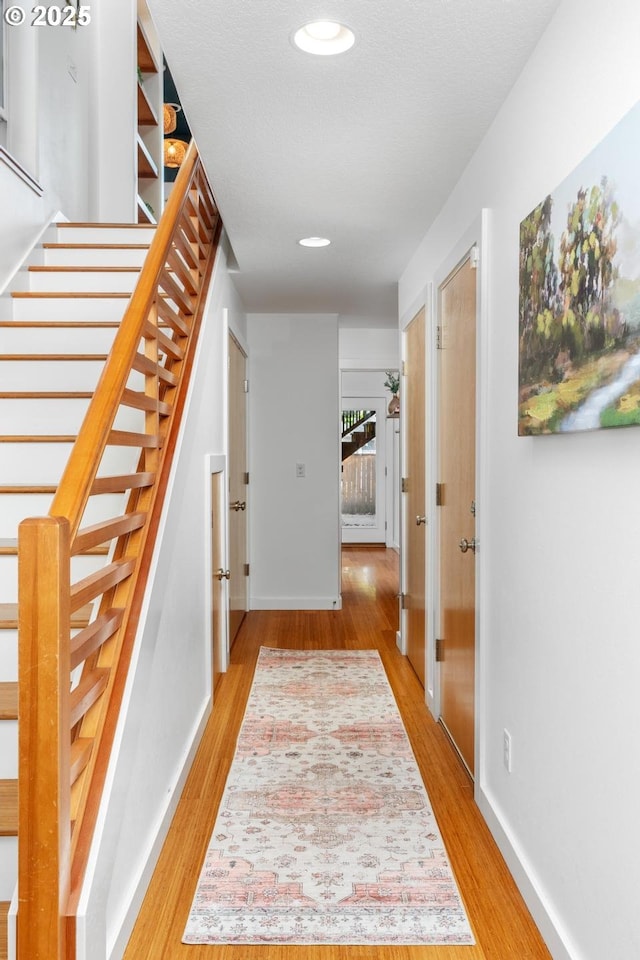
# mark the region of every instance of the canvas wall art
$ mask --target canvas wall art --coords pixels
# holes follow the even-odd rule
[[[520,225],[519,392],[519,435],[551,434],[640,424],[640,102],[568,177],[527,216]]]

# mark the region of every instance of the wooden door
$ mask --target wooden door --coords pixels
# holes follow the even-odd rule
[[[405,496],[406,521],[405,591],[407,655],[422,685],[426,686],[426,661],[425,654],[426,632],[426,573],[425,418],[425,314],[424,307],[410,323],[406,332],[406,347],[405,374],[401,401],[403,414],[406,420],[406,440],[407,444]]]
[[[439,289],[440,313],[440,396],[439,451],[441,491],[440,528],[440,635],[441,639],[440,690],[441,719],[472,775],[474,771],[475,711],[475,541],[476,408],[476,272],[468,257],[447,279]]]
[[[223,584],[226,580],[226,572],[224,568],[224,541],[222,525],[223,521],[223,473],[214,473],[211,478],[211,541],[212,585],[212,655],[213,685],[214,689],[226,664],[226,634],[224,628],[225,593]]]
[[[229,589],[229,642],[232,646],[246,612],[248,604],[247,589],[248,566],[246,516],[247,491],[246,410],[246,356],[233,336],[229,335],[229,568],[230,572]]]

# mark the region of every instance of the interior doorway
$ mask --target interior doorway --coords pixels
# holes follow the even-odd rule
[[[386,414],[384,397],[351,397],[342,399],[341,436],[341,526],[343,543],[385,543],[387,526],[386,465]]]

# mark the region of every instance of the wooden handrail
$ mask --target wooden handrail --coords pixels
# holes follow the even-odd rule
[[[19,533],[20,760],[19,769],[19,894],[17,960],[75,960],[75,916],[104,785],[167,484],[222,225],[213,196],[193,141],[172,191],[47,516],[23,521]],[[71,557],[93,547],[104,551],[105,566],[78,582],[70,582]],[[111,508],[102,520],[84,520],[89,503],[103,501],[122,496],[122,512],[114,516]],[[123,465],[114,476],[101,469],[106,450],[119,448]],[[71,641],[72,617],[78,608],[91,610],[87,626]],[[121,429],[115,421],[121,409],[138,419],[138,428]],[[137,463],[131,461],[131,447],[138,449]]]
[[[359,427],[368,422],[371,418],[375,416],[375,411],[363,410],[343,410],[341,415],[342,425],[342,439]]]

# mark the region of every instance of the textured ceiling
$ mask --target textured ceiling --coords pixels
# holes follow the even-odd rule
[[[150,5],[187,117],[205,163],[238,264],[235,282],[248,312],[337,312],[342,325],[392,326],[397,321],[397,279],[485,133],[561,0],[180,0],[151,0]],[[354,29],[357,44],[348,52],[334,57],[314,57],[294,49],[290,37],[298,27],[314,19],[336,19]],[[333,245],[322,249],[301,249],[296,240],[309,234],[330,237]]]

